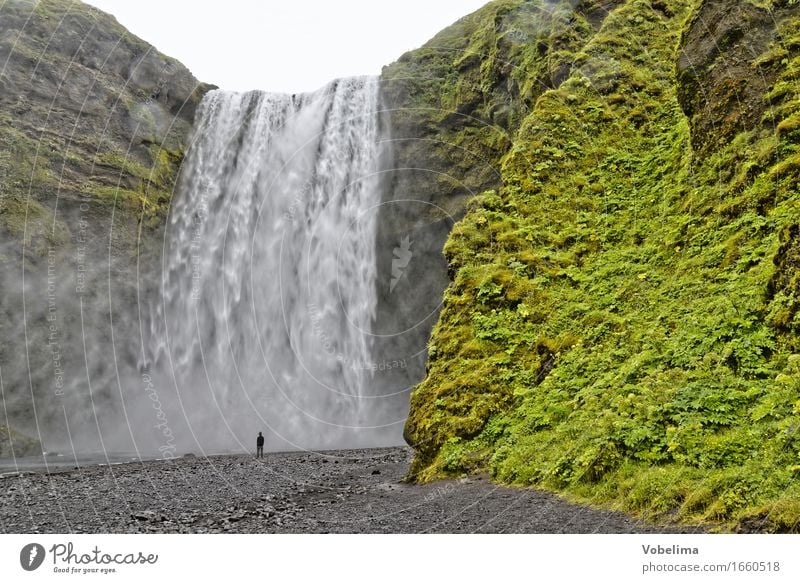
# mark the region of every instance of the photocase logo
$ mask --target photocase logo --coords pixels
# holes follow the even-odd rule
[[[43,546],[37,543],[30,543],[23,547],[20,553],[20,563],[23,569],[27,571],[33,571],[39,568],[45,559],[45,550]]]
[[[390,283],[390,292],[391,294],[402,277],[413,256],[411,249],[412,242],[409,236],[405,236],[400,242],[399,246],[393,250],[392,271],[392,275]]]

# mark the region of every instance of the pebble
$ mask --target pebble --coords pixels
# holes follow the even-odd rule
[[[474,480],[423,487],[399,483],[408,470],[412,452],[406,448],[337,452],[330,466],[327,458],[313,452],[267,454],[268,468],[244,462],[242,456],[211,456],[199,464],[191,457],[107,467],[96,466],[47,474],[31,473],[9,484],[0,500],[0,533],[135,533],[384,532],[388,533],[443,532],[560,532],[565,524],[568,532],[661,532],[622,515],[571,505],[552,495],[532,490],[502,488],[486,480]],[[372,476],[381,476],[379,484]]]

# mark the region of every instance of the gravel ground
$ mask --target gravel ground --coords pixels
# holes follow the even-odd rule
[[[688,532],[651,527],[623,515],[568,503],[551,494],[534,490],[500,487],[481,476],[420,486],[401,483],[413,454],[406,448],[321,452],[271,453],[261,459],[245,456],[184,457],[178,460],[95,466],[49,473],[37,472],[4,475],[0,481],[0,532],[11,533],[401,533],[607,533]]]

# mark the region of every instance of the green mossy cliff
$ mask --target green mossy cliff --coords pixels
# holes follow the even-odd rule
[[[654,517],[719,524],[722,529],[797,531],[800,512],[800,193],[798,186],[800,127],[800,8],[795,1],[668,0],[609,2],[497,1],[444,34],[459,37],[468,25],[468,40],[457,47],[426,48],[403,59],[396,67],[424,60],[445,63],[436,80],[412,83],[421,92],[436,93],[442,110],[461,111],[463,103],[482,120],[508,132],[496,143],[501,176],[498,185],[469,200],[467,214],[455,225],[444,248],[452,279],[430,341],[427,378],[414,389],[405,436],[417,451],[410,478],[423,481],[454,474],[489,471],[497,481],[562,491],[573,497]],[[522,41],[498,59],[509,35]],[[488,141],[479,138],[464,145],[482,152]]]
[[[539,3],[526,0],[503,0],[491,3],[447,28],[419,49],[406,54],[382,71],[382,89],[393,154],[379,217],[378,240],[379,273],[391,273],[393,250],[407,237],[414,256],[393,293],[388,286],[379,286],[375,352],[382,358],[407,360],[406,378],[391,381],[387,392],[406,398],[405,388],[425,377],[426,344],[439,313],[443,293],[448,284],[448,266],[441,251],[455,223],[464,217],[468,202],[479,193],[502,186],[501,160],[512,146],[515,133],[544,93],[560,85],[570,73],[574,54],[594,36],[611,9],[620,4],[620,0],[606,0],[590,3]]]

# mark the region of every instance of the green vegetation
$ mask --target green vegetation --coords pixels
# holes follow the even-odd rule
[[[561,491],[574,498],[658,518],[717,524],[722,529],[800,531],[800,275],[800,196],[798,192],[800,113],[796,72],[800,70],[800,19],[791,15],[793,3],[773,2],[778,38],[750,67],[779,64],[780,76],[763,98],[764,119],[699,155],[692,149],[691,124],[680,104],[681,85],[675,69],[682,36],[700,2],[629,0],[616,7],[584,45],[568,54],[573,66],[563,82],[541,94],[518,128],[502,166],[503,186],[473,199],[465,218],[455,228],[444,248],[454,276],[430,344],[429,377],[415,389],[406,434],[417,450],[411,477],[423,481],[449,475],[488,470],[498,481]]]
[[[440,33],[420,49],[405,54],[395,63],[385,68],[382,75],[385,101],[392,110],[391,122],[397,166],[401,168],[425,168],[428,172],[411,178],[412,182],[403,188],[418,200],[430,195],[435,204],[452,215],[461,215],[466,200],[475,193],[500,185],[499,161],[512,145],[513,133],[531,111],[540,95],[560,82],[569,70],[574,51],[585,44],[594,32],[589,20],[590,9],[575,11],[565,3],[548,6],[526,0],[498,0],[489,4]],[[431,220],[442,219],[437,213]]]

